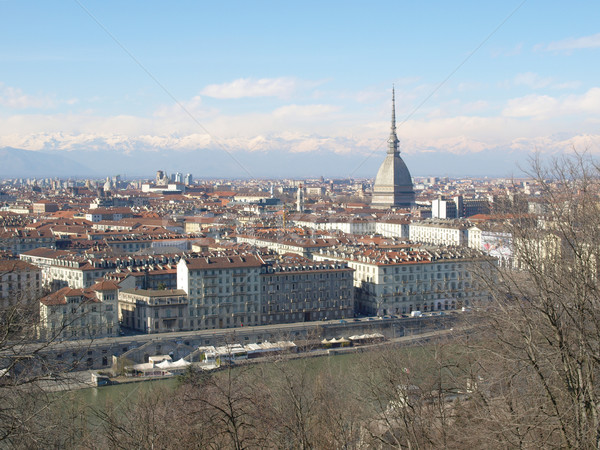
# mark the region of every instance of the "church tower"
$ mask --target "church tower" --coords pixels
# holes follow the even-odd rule
[[[409,170],[400,155],[399,148],[399,140],[396,133],[395,102],[395,91],[393,87],[392,96],[392,106],[391,129],[390,135],[388,141],[388,149],[386,157],[379,169],[376,177],[373,191],[372,204],[373,208],[387,209],[392,208],[411,208],[415,203],[415,194],[413,188],[412,179]]]

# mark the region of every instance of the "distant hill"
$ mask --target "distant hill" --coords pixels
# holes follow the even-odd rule
[[[89,167],[79,162],[74,161],[62,152],[53,151],[52,153],[41,151],[32,151],[8,147],[0,148],[0,178],[20,178],[33,177],[37,178],[46,177],[63,177],[92,176],[97,175]]]
[[[264,151],[236,151],[229,154],[219,149],[149,151],[140,149],[133,149],[126,152],[108,149],[106,150],[89,150],[66,153],[75,161],[94,167],[103,176],[115,174],[152,177],[156,170],[165,170],[169,173],[177,171],[184,173],[191,173],[197,178],[210,178],[214,177],[235,178],[259,177],[272,178],[298,178],[323,176],[328,177],[374,177],[385,156],[385,150],[381,150],[368,156],[363,153],[351,152],[342,154],[327,150],[294,153],[287,151],[272,150]],[[508,176],[521,174],[519,167],[528,167],[527,160],[531,153],[516,150],[501,148],[461,154],[438,151],[432,151],[401,153],[413,176],[448,176],[452,177],[467,176]]]
[[[195,178],[237,178],[260,177],[268,178],[343,177],[374,177],[385,156],[385,150],[377,151],[368,156],[363,153],[351,152],[341,154],[328,150],[318,150],[307,152],[294,152],[274,150],[262,151],[236,151],[229,154],[222,150],[150,150],[142,148],[132,148],[125,152],[120,148],[40,151],[31,151],[4,147],[0,152],[0,177],[6,178],[23,177],[102,177],[119,174],[134,177],[152,177],[156,170],[165,170],[169,173],[175,172],[192,173]],[[435,150],[428,150],[401,154],[413,176],[520,176],[520,167],[527,167],[528,152],[499,148],[476,152],[457,154]]]

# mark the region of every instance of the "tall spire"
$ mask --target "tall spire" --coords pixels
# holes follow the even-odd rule
[[[392,108],[391,125],[391,129],[390,136],[388,140],[388,154],[398,154],[398,147],[399,141],[396,132],[396,128],[395,105],[395,89],[393,85],[392,94]]]

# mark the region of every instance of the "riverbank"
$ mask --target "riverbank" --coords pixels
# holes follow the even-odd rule
[[[276,360],[290,360],[345,355],[365,352],[379,348],[398,345],[405,346],[415,345],[417,343],[450,336],[454,331],[450,329],[431,332],[418,335],[398,337],[378,343],[351,347],[328,349],[318,349],[305,352],[278,355]],[[99,387],[92,383],[92,374],[99,374],[97,370],[87,370],[64,375],[59,381],[58,379],[53,389],[50,384],[46,389],[52,391],[60,391],[95,388]],[[175,380],[177,375],[168,375],[170,376],[132,377],[120,376],[110,377],[110,385],[100,387],[103,389],[126,384],[170,380]],[[273,361],[273,357],[266,357],[235,361],[235,366],[268,363]],[[204,370],[207,366],[200,363],[192,363],[191,367]],[[210,370],[219,370],[217,366]]]

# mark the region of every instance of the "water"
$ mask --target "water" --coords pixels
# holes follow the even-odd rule
[[[134,398],[138,394],[157,389],[175,389],[177,385],[177,379],[173,377],[171,378],[120,384],[83,389],[72,392],[74,400],[78,400],[89,406],[101,408],[108,403],[115,405],[125,402]]]

